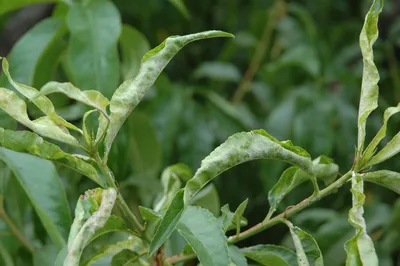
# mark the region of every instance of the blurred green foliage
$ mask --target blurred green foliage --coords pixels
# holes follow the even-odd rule
[[[202,159],[234,132],[262,128],[280,140],[291,139],[293,143],[309,151],[313,158],[322,155],[330,156],[343,169],[350,169],[355,154],[357,114],[362,68],[362,59],[358,43],[359,34],[369,1],[300,0],[296,1],[273,0],[208,0],[198,1],[82,0],[81,6],[69,11],[64,2],[34,6],[45,10],[22,36],[11,31],[16,24],[22,27],[32,8],[19,10],[23,5],[10,6],[10,1],[0,0],[0,51],[10,60],[10,70],[16,81],[39,88],[48,80],[69,81],[83,89],[98,89],[109,98],[121,81],[135,76],[139,68],[138,61],[148,49],[163,41],[168,35],[179,35],[211,29],[221,29],[236,34],[233,41],[211,40],[205,45],[194,43],[174,59],[157,81],[150,92],[124,125],[112,149],[109,162],[123,193],[131,206],[152,206],[162,189],[159,180],[162,170],[168,166],[180,162],[187,164],[194,170],[198,168]],[[245,215],[251,225],[263,219],[268,209],[267,196],[287,164],[268,161],[259,161],[245,164],[225,173],[213,182],[217,190],[210,189],[214,203],[209,207],[214,213],[220,210],[213,205],[217,200],[222,205],[228,203],[235,209],[245,198],[250,197]],[[316,237],[328,266],[343,265],[345,260],[344,242],[352,236],[353,230],[347,222],[347,214],[351,204],[351,193],[345,189],[296,216],[295,223]],[[400,102],[400,73],[398,64],[400,52],[400,5],[395,1],[387,1],[380,23],[380,38],[375,46],[375,61],[381,74],[379,110],[374,112],[367,129],[367,140],[379,130],[383,110]],[[44,261],[54,254],[39,219],[44,219],[34,213],[19,183],[14,180],[9,183],[4,191],[5,205],[11,217],[29,240],[42,249],[32,258],[11,233],[4,222],[0,222],[0,254],[12,254],[17,265],[52,265]],[[369,233],[374,241],[382,266],[398,265],[400,261],[400,201],[395,193],[374,185],[366,184],[365,216]],[[71,207],[86,189],[94,187],[94,183],[63,167],[57,167]],[[61,115],[79,125],[86,108],[58,93],[51,97]],[[286,228],[280,226],[242,242],[241,246],[262,243],[281,243],[291,246]],[[285,206],[296,204],[312,192],[311,184],[304,184],[293,191],[284,200]],[[0,111],[0,125],[5,128],[16,128],[16,124]],[[384,164],[384,168],[399,172],[400,166],[397,156]],[[388,139],[398,131],[399,118],[395,116],[389,124]],[[2,74],[0,85],[11,88]],[[40,111],[31,113],[31,117],[37,117]],[[207,206],[207,199],[202,199],[202,206]],[[30,173],[33,178],[41,173]],[[33,3],[51,1],[24,1]]]

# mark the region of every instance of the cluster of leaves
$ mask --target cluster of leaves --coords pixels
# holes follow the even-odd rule
[[[304,211],[293,220],[297,224],[318,223],[317,241],[308,233],[289,222],[287,218],[331,193],[351,179],[353,203],[348,220],[357,232],[346,244],[347,265],[378,265],[378,260],[363,217],[365,199],[364,180],[379,184],[399,193],[399,173],[386,170],[362,173],[398,153],[398,134],[377,153],[378,146],[385,137],[389,118],[399,111],[399,107],[390,107],[385,112],[382,127],[365,149],[366,118],[377,108],[379,75],[373,60],[372,46],[378,35],[377,26],[378,16],[383,7],[383,1],[375,1],[367,15],[360,39],[364,65],[358,125],[358,140],[355,161],[349,172],[336,180],[339,166],[328,157],[318,155],[336,153],[351,165],[353,153],[351,145],[333,145],[345,137],[352,138],[347,126],[353,119],[353,107],[336,94],[333,101],[327,100],[333,95],[317,89],[331,82],[348,62],[347,54],[335,64],[323,67],[316,51],[319,43],[312,19],[303,7],[278,1],[269,10],[266,25],[256,52],[258,57],[266,53],[259,47],[267,46],[273,30],[277,26],[277,37],[270,54],[279,58],[259,70],[264,83],[251,82],[260,64],[255,56],[231,103],[213,91],[195,87],[187,88],[170,82],[166,76],[161,76],[155,85],[158,91],[151,91],[151,87],[166,65],[183,46],[197,39],[232,36],[224,32],[214,31],[169,38],[148,53],[148,42],[140,32],[128,25],[121,25],[120,13],[110,0],[59,2],[52,16],[31,29],[14,47],[7,60],[3,59],[3,75],[0,81],[0,106],[7,114],[2,115],[0,134],[0,157],[3,162],[1,176],[1,216],[5,233],[12,236],[0,242],[0,253],[5,264],[13,265],[12,255],[20,253],[21,243],[32,255],[34,265],[100,265],[126,265],[175,264],[197,257],[202,265],[247,265],[246,257],[263,265],[323,265],[324,260],[318,244],[323,238],[322,252],[336,246],[343,249],[341,237],[351,238],[353,231],[341,223],[345,217],[329,209]],[[259,159],[275,159],[294,165],[285,170],[277,182],[273,178],[261,179],[268,194],[270,209],[263,222],[243,232],[240,229],[249,223],[243,216],[248,204],[247,199],[232,213],[227,204],[220,209],[218,193],[211,180],[238,164]],[[257,98],[249,101],[268,99],[271,92],[265,85],[285,87],[285,79],[272,79],[277,73],[302,79],[303,87],[293,91],[269,115],[264,124],[270,133],[281,138],[291,138],[311,153],[287,141],[279,141],[263,130],[256,130],[234,134],[205,158],[194,175],[186,165],[176,164],[165,169],[158,184],[157,177],[163,165],[162,156],[168,162],[174,161],[173,154],[178,150],[180,159],[194,168],[213,146],[234,132],[260,125],[260,119],[254,116],[258,112],[240,101],[249,89]],[[281,222],[287,224],[296,251],[281,246],[259,245],[240,249],[233,244]],[[219,62],[206,62],[195,70],[195,79],[208,80],[215,87],[226,87],[240,79],[239,71],[231,64]],[[376,207],[389,218],[368,226],[369,230],[383,227],[396,234],[384,233],[379,257],[388,263],[392,252],[396,250],[398,212],[387,214],[386,204]],[[88,190],[77,202],[73,224],[65,194],[55,167],[48,159],[75,171],[62,168],[57,169],[72,188],[67,189],[68,196],[78,198],[77,181],[84,187],[93,186],[93,181],[103,189]],[[307,180],[314,186],[314,193],[299,204],[274,217],[288,194]],[[236,42],[227,46],[221,57],[228,60],[238,47],[252,48],[255,42],[248,33],[238,34]],[[31,229],[24,226],[26,211],[30,211],[33,205],[35,221]],[[328,266],[343,262],[335,249],[328,253]],[[285,165],[268,161],[263,168],[280,173]],[[150,95],[139,113],[130,114],[150,89]],[[189,12],[180,1],[170,1],[189,19]],[[335,134],[336,125],[331,124],[333,113],[339,117],[339,136]],[[122,193],[133,188],[138,195],[124,200]],[[302,23],[307,26],[296,37],[291,30]],[[298,38],[299,46],[289,47],[290,38]],[[10,4],[0,12],[8,12],[21,4]],[[16,131],[15,121],[31,131]],[[72,83],[46,82],[55,77]],[[41,239],[35,238],[39,229],[47,232]],[[342,228],[333,236],[332,223]],[[132,213],[126,201],[132,206],[143,205]],[[10,212],[19,201],[22,206],[15,208],[19,213]],[[80,181],[81,175],[89,177],[92,181]],[[10,195],[26,197],[17,201]],[[232,230],[236,232],[229,237],[225,234]],[[212,111],[204,113],[204,105]],[[321,180],[326,187],[320,190]],[[32,52],[26,56],[27,46]],[[28,263],[17,259],[18,264]],[[191,126],[195,117],[196,127]],[[335,256],[336,263],[329,260]],[[143,111],[152,116],[152,121]],[[69,179],[77,177],[75,183]],[[22,55],[24,64],[19,63]]]

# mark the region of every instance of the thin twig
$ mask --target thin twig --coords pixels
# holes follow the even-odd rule
[[[267,11],[268,18],[263,31],[261,38],[256,47],[255,52],[252,58],[248,68],[245,73],[237,88],[235,93],[232,98],[232,103],[237,104],[242,100],[244,96],[249,90],[254,77],[258,71],[267,49],[269,47],[273,31],[276,25],[276,24],[285,13],[285,4],[283,0],[275,0],[275,4],[271,9]]]

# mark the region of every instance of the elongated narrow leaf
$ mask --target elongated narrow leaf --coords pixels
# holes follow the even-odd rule
[[[324,266],[323,259],[320,249],[314,238],[309,234],[301,229],[297,227],[292,225],[290,222],[286,221],[291,233],[296,250],[298,262],[298,266]]]
[[[400,152],[400,132],[399,132],[388,142],[386,146],[375,155],[367,162],[363,168],[366,168],[376,164],[378,164],[382,162],[387,160]]]
[[[289,141],[281,142],[272,137],[263,130],[254,130],[256,131],[238,133],[231,136],[202,161],[201,166],[197,171],[192,179],[188,181],[185,187],[185,204],[188,204],[190,200],[200,189],[217,176],[223,172],[237,165],[251,160],[264,159],[276,159],[288,162],[298,166],[308,172],[312,173],[312,162],[307,152],[300,148],[295,146]]]
[[[123,81],[124,80],[130,79],[135,77],[139,71],[141,63],[141,59],[148,50],[150,50],[150,46],[147,40],[143,34],[136,29],[129,25],[125,24],[122,27],[122,31],[120,36],[119,43],[121,51],[121,69]]]
[[[353,173],[352,180],[352,185],[353,205],[349,212],[349,223],[355,228],[356,232],[355,236],[346,242],[345,247],[347,255],[346,266],[354,266],[369,265],[373,266],[378,265],[378,259],[375,250],[373,242],[367,234],[366,229],[366,224],[363,215],[364,211],[363,206],[365,200],[365,196],[363,193],[363,181],[362,177],[358,174]]]
[[[106,141],[106,154],[110,151],[112,143],[122,125],[132,111],[139,103],[168,63],[184,46],[193,41],[209,38],[220,37],[234,37],[231,34],[220,31],[208,31],[205,32],[182,36],[169,37],[161,44],[144,55],[139,72],[135,78],[126,81],[117,89],[112,97],[110,105],[111,115],[111,122],[107,132]]]
[[[119,61],[117,47],[118,40],[121,30],[121,24],[119,12],[113,3],[107,0],[98,0],[84,3],[75,1],[70,8],[67,17],[67,23],[70,35],[69,47],[67,53],[67,60],[72,80],[77,86],[83,89],[93,89],[98,90],[107,97],[110,97],[118,85],[119,79]]]
[[[382,171],[369,172],[365,174],[362,175],[362,178],[366,181],[374,183],[383,186],[392,190],[399,194],[400,194],[400,173],[395,172],[386,170],[380,170]]]
[[[376,150],[378,145],[385,136],[386,136],[387,126],[388,121],[392,115],[396,114],[396,113],[400,112],[400,103],[399,105],[395,107],[391,107],[385,110],[383,121],[383,124],[380,130],[369,144],[363,154],[361,159],[360,166],[361,167],[368,162]],[[366,168],[367,167],[372,164],[367,164]]]
[[[17,82],[12,79],[9,69],[9,65],[7,59],[3,58],[2,63],[3,72],[7,76],[8,80],[15,89],[24,96],[35,104],[43,113],[51,118],[57,125],[72,129],[81,133],[82,131],[78,128],[70,123],[66,121],[56,113],[55,109],[51,101],[45,96],[41,96],[37,97],[38,95],[38,90],[34,88]]]
[[[19,152],[26,152],[48,160],[52,160],[71,168],[76,171],[88,177],[98,184],[102,186],[103,182],[99,176],[95,168],[80,157],[63,152],[57,145],[47,142],[34,133],[27,131],[13,131],[0,128],[0,145],[6,148]]]
[[[233,262],[235,266],[248,266],[246,258],[239,248],[236,246],[232,245],[228,247],[229,256],[231,261]]]
[[[357,147],[360,154],[363,150],[365,135],[365,131],[366,121],[371,112],[377,108],[377,104],[379,92],[378,84],[379,78],[379,74],[377,69],[373,60],[373,45],[378,37],[378,18],[383,6],[383,0],[374,0],[370,9],[366,16],[364,25],[360,35],[360,45],[364,63],[359,110],[358,117],[358,142]]]
[[[35,210],[45,229],[56,246],[60,249],[66,244],[66,240],[71,222],[72,221],[66,196],[55,167],[51,162],[33,156],[12,151],[4,148],[0,148],[0,160],[4,161],[11,170],[30,200]]]
[[[14,1],[1,0],[0,3],[0,15],[2,15],[4,14],[23,7],[30,5],[42,3],[49,3],[58,1],[56,0],[12,0]]]
[[[154,255],[155,253],[167,239],[172,233],[175,229],[184,211],[184,204],[183,200],[184,190],[180,189],[175,195],[168,209],[162,218],[162,219],[150,244],[149,251],[150,256]]]
[[[42,136],[63,142],[73,146],[80,147],[79,143],[66,129],[61,126],[59,126],[51,120],[51,118],[47,116],[34,120],[30,120],[29,116],[28,116],[26,103],[22,100],[12,91],[4,88],[0,88],[0,108],[6,112],[17,121],[23,125],[34,131],[38,134]]]
[[[44,85],[40,90],[40,95],[47,95],[53,93],[62,93],[72,99],[83,103],[96,109],[101,112],[104,116],[108,117],[106,109],[109,104],[109,100],[105,97],[98,91],[92,90],[81,91],[81,90],[70,83],[61,83],[52,81]]]
[[[81,254],[84,248],[95,234],[96,231],[104,227],[111,214],[117,195],[116,189],[111,188],[102,191],[101,199],[101,203],[97,210],[89,218],[85,217],[87,209],[86,211],[83,207],[78,207],[75,214],[77,220],[74,220],[74,223],[71,229],[70,235],[68,239],[68,253],[64,261],[64,265],[79,265]],[[81,223],[86,220],[83,224]],[[79,231],[77,230],[79,227]]]
[[[248,199],[247,199],[239,205],[235,212],[231,212],[228,204],[224,205],[221,209],[222,214],[221,215],[218,219],[222,227],[225,232],[235,229],[237,230],[244,226],[247,226],[247,220],[243,215],[245,208],[246,208]]]
[[[188,206],[185,211],[180,222],[177,227],[178,232],[184,237],[191,246],[198,257],[202,265],[217,266],[225,266],[229,264],[228,250],[225,235],[217,219],[208,211],[199,207]]]
[[[290,266],[297,265],[297,258],[296,254],[292,251],[283,247],[279,246],[269,245],[257,245],[247,248],[241,249],[245,256],[263,265],[286,266]]]

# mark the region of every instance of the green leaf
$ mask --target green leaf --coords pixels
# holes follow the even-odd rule
[[[377,108],[378,104],[379,89],[378,85],[379,78],[379,74],[373,60],[373,49],[372,47],[378,37],[378,18],[383,6],[383,0],[374,0],[370,9],[366,16],[365,21],[360,36],[360,44],[364,65],[363,70],[360,101],[358,117],[358,142],[357,147],[359,155],[360,156],[363,150],[365,138],[365,134],[366,121],[371,112]]]
[[[309,234],[298,227],[293,226],[289,221],[285,221],[289,228],[291,233],[296,250],[298,262],[298,266],[310,266],[308,265],[323,266],[324,264],[322,255],[317,243],[313,237]]]
[[[46,69],[38,69],[39,62],[41,61],[43,54],[52,43],[61,37],[65,32],[65,28],[63,25],[62,21],[52,18],[48,18],[41,21],[21,37],[13,47],[11,51],[8,55],[8,58],[11,64],[10,71],[18,82],[31,86],[34,82],[34,74],[38,71],[43,71]],[[23,2],[20,0],[10,1],[4,0],[0,0],[0,14],[5,11],[5,5],[17,2]],[[6,76],[3,73],[0,80],[0,86],[9,88]],[[32,1],[24,1],[27,2],[34,2]]]
[[[29,155],[16,152],[2,148],[0,148],[0,159],[5,162],[12,172],[27,195],[33,206],[45,229],[56,246],[60,249],[66,244],[66,240],[71,222],[71,217],[67,199],[64,190],[57,173],[56,169],[52,163],[48,161]]]
[[[127,266],[134,266],[139,257],[137,253],[128,249],[124,249],[113,257],[111,262],[111,266],[122,266],[120,265]],[[140,264],[136,264],[137,266]]]
[[[237,235],[240,233],[241,221],[248,203],[248,198],[240,204],[236,210],[234,214],[233,221],[236,227],[236,233]]]
[[[244,205],[247,200],[247,199],[239,205],[235,212],[231,212],[228,204],[224,205],[221,209],[222,214],[221,215],[218,219],[222,227],[225,232],[235,229],[236,231],[238,226],[242,227],[247,226],[248,223],[246,218],[239,214],[244,209],[240,206],[244,206]],[[238,224],[238,217],[240,217],[239,222]]]
[[[73,155],[63,152],[57,145],[47,142],[34,133],[27,131],[13,131],[0,128],[0,145],[6,148],[19,152],[26,152],[48,160],[52,160],[70,168],[88,177],[98,184],[102,186],[104,183],[99,176],[96,169],[89,163],[85,162],[84,158],[78,155]]]
[[[99,189],[90,194],[86,193],[85,196],[80,198],[75,212],[75,217],[68,240],[68,252],[63,265],[78,265],[80,260],[81,254],[86,245],[90,242],[96,231],[104,227],[110,216],[116,200],[117,192],[114,188],[109,188],[102,191]],[[88,203],[90,204],[97,203],[100,192],[101,192],[101,202],[99,207],[93,212],[93,210],[87,209]],[[91,205],[88,207],[92,208],[95,206]],[[88,217],[92,212],[93,215]]]
[[[4,14],[23,7],[30,5],[42,3],[50,3],[58,1],[56,0],[15,0],[11,1],[5,0],[0,0],[0,16]]]
[[[286,266],[290,266],[297,265],[297,258],[296,254],[292,251],[283,247],[279,246],[269,245],[257,245],[247,248],[241,249],[245,256],[263,265]]]
[[[109,104],[109,100],[105,97],[99,92],[94,90],[90,90],[82,91],[78,88],[74,86],[70,83],[61,83],[52,81],[44,85],[40,90],[40,95],[46,95],[54,93],[62,93],[72,99],[83,103],[98,110],[100,112],[106,117],[108,118],[108,115],[106,109]]]
[[[161,214],[157,212],[152,209],[141,206],[139,206],[139,210],[142,217],[145,221],[156,221],[161,220],[162,216]]]
[[[118,216],[112,215],[111,215],[103,227],[96,231],[94,235],[91,238],[87,245],[89,244],[97,238],[109,233],[114,232],[129,232],[128,227],[124,219]]]
[[[228,247],[229,256],[234,265],[239,266],[248,266],[246,258],[239,248],[233,245],[232,245]]]
[[[150,50],[150,46],[147,40],[143,34],[136,29],[129,25],[125,24],[122,26],[122,30],[119,41],[119,45],[121,50],[122,59],[121,57],[121,68],[122,76],[123,80],[131,79],[135,77],[139,71],[141,63],[141,59],[148,50]]]
[[[383,138],[385,138],[387,129],[387,123],[391,116],[399,112],[400,112],[400,103],[398,106],[394,107],[387,108],[385,111],[383,119],[383,124],[381,128],[373,139],[369,144],[362,155],[362,157],[360,160],[359,164],[361,169],[366,168],[372,165],[373,164],[368,163],[368,162],[375,152],[379,143],[380,143]],[[367,165],[364,167],[362,166]]]
[[[107,97],[111,97],[119,82],[119,61],[117,47],[118,40],[121,30],[121,20],[118,10],[112,2],[107,0],[100,0],[83,3],[79,2],[74,2],[69,11],[67,18],[67,23],[70,35],[69,47],[67,51],[67,61],[72,80],[78,87],[85,89],[94,89],[98,90]]]
[[[192,205],[198,206],[208,210],[215,216],[219,216],[221,207],[220,205],[220,201],[218,192],[214,184],[212,184],[212,183],[208,185],[193,197],[192,201]]]
[[[189,12],[183,1],[184,0],[167,0],[176,7],[181,14],[187,19],[191,19],[189,18],[191,17]]]
[[[333,162],[334,161],[330,158],[325,156],[320,156],[313,160],[313,172],[315,176],[319,179],[323,180],[327,185],[331,184],[336,178],[338,174],[339,168],[339,166]]]
[[[260,159],[276,159],[288,162],[292,164],[297,165],[310,173],[312,170],[312,163],[307,152],[300,148],[295,146],[289,141],[280,142],[271,136],[263,130],[254,130],[256,131],[238,133],[233,135],[217,148],[207,157],[202,161],[201,166],[197,171],[192,179],[188,181],[185,187],[185,204],[187,205],[192,197],[203,187],[214,178],[223,172],[237,165],[248,161]]]
[[[37,106],[42,112],[53,120],[57,125],[66,127],[82,133],[80,129],[68,122],[59,116],[58,116],[52,103],[47,97],[43,96],[38,96],[38,91],[34,88],[17,82],[12,79],[9,69],[9,65],[7,59],[3,58],[2,64],[3,72],[7,76],[8,80],[14,88]]]
[[[106,155],[110,151],[112,143],[122,125],[132,111],[139,103],[168,63],[179,51],[182,48],[189,43],[198,40],[217,37],[233,37],[233,35],[220,31],[208,31],[200,33],[182,36],[169,37],[160,45],[146,53],[143,57],[141,67],[139,72],[135,78],[126,81],[117,89],[112,97],[110,105],[111,115],[111,121],[107,133],[105,142],[106,150]]]
[[[362,175],[362,178],[366,181],[374,183],[383,186],[392,190],[399,194],[400,194],[400,173],[395,172],[386,170],[383,170],[379,171],[369,172],[367,173]]]
[[[156,203],[154,207],[154,211],[158,212],[161,211],[166,210],[171,203],[175,195],[181,187],[181,179],[180,179],[178,174],[174,171],[177,167],[175,165],[169,167],[164,170],[161,176],[161,182],[163,189],[162,196],[160,200]]]
[[[216,218],[208,211],[199,207],[192,206],[188,206],[185,211],[180,222],[177,227],[178,232],[184,237],[191,246],[198,257],[200,262],[202,265],[217,266],[225,266],[229,264],[228,250],[226,242],[226,238],[224,233],[220,226],[220,224]]]
[[[149,251],[149,256],[155,255],[155,253],[167,239],[172,233],[175,229],[183,213],[184,209],[184,204],[183,200],[184,190],[180,189],[175,195],[168,209],[162,218],[162,219],[150,244]]]
[[[378,265],[378,259],[375,250],[373,242],[367,234],[366,229],[366,225],[363,216],[364,211],[363,206],[365,200],[365,196],[363,193],[363,181],[362,176],[353,172],[352,179],[352,187],[351,191],[353,196],[353,205],[349,212],[349,222],[356,230],[356,235],[345,243],[345,248],[347,255],[346,265],[350,266],[369,265],[373,266]]]

